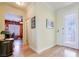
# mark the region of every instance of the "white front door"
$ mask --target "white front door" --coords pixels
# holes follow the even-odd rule
[[[64,32],[63,30],[64,34],[64,40],[63,41],[64,45],[70,47],[75,48],[76,44],[75,33],[76,24],[75,23],[76,17],[75,19],[75,14],[69,14],[65,16],[64,19]]]

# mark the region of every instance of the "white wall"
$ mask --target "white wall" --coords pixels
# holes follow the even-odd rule
[[[64,18],[63,20],[64,15],[71,12],[72,14],[72,10],[76,15],[76,32],[75,37],[77,45],[76,47],[78,48],[79,47],[78,40],[79,42],[78,37],[79,39],[78,35],[79,36],[78,30],[79,32],[78,28],[78,24],[79,20],[78,22],[79,18],[78,19],[79,10],[78,12],[79,6],[78,8],[79,4],[79,3],[75,3],[66,7],[60,9],[55,11],[53,11],[47,7],[42,3],[32,3],[27,9],[27,13],[28,11],[27,15],[28,19],[27,17],[28,21],[27,20],[28,31],[28,36],[29,44],[30,48],[31,48],[37,52],[40,52],[47,49],[48,48],[55,46],[56,44],[61,45],[63,44],[63,37],[62,39],[63,35],[62,28],[63,28]],[[46,19],[52,20],[54,23],[54,28],[52,29],[47,29],[46,26]],[[36,16],[36,28],[35,29],[31,29],[31,20],[30,22],[32,16]],[[59,32],[56,31],[60,30],[59,31]]]
[[[57,18],[56,22],[57,20],[56,24],[57,24],[56,30],[57,28],[57,32],[59,29],[59,33],[58,31],[57,34],[57,44],[59,45],[63,45],[63,41],[62,43],[63,39],[62,36],[63,38],[63,30],[62,29],[64,25],[63,22],[64,24],[64,18],[63,17],[68,13],[72,13],[76,14],[76,20],[75,18],[76,24],[76,32],[75,36],[76,42],[76,48],[78,48],[79,46],[78,42],[79,44],[78,40],[79,42],[78,38],[79,39],[78,35],[79,37],[79,32],[78,34],[79,30],[78,31],[79,27],[78,24],[79,26],[78,21],[79,23],[78,19],[79,21],[79,16],[78,18],[79,14],[78,16],[79,12],[79,6],[78,8],[79,4],[79,3],[75,3],[73,4],[68,6],[56,11]]]
[[[44,3],[35,3],[31,5],[30,5],[27,12],[30,12],[28,14],[28,18],[30,15],[30,19],[31,18],[31,17],[36,16],[36,29],[31,29],[31,28],[30,24],[31,26],[30,22],[31,22],[29,18],[28,22],[27,20],[28,30],[28,35],[29,43],[30,47],[36,51],[36,52],[40,52],[54,46],[55,44],[55,17],[54,13],[51,9],[47,9],[49,8],[44,5],[42,4]],[[47,29],[46,26],[46,19],[52,20],[54,23],[54,28],[52,29]]]
[[[53,11],[45,6],[43,3],[38,3],[36,4],[37,16],[36,14],[37,20],[37,29],[36,27],[37,31],[37,43],[38,41],[37,45],[38,51],[42,51],[49,48],[54,46],[55,45],[55,16]],[[51,20],[54,22],[54,28],[52,29],[50,29],[46,28],[46,19]]]
[[[36,29],[31,29],[31,19],[34,15],[35,17],[35,5],[36,4],[32,3],[28,6],[27,11],[27,21],[28,33],[28,39],[30,48],[31,48],[36,51],[37,47],[36,32]]]

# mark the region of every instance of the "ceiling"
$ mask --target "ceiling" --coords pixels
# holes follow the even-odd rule
[[[27,6],[28,7],[30,4],[35,3],[33,4],[38,3],[39,3],[44,5],[51,9],[52,10],[56,10],[64,7],[74,3],[75,2],[24,2],[24,4],[23,5],[19,5],[14,2],[14,3],[9,2],[11,3],[8,4],[13,4],[13,6],[15,6],[20,7],[20,8],[25,10]]]
[[[45,5],[53,10],[56,10],[62,8],[71,4],[75,2],[45,2],[42,4],[46,4]]]
[[[56,10],[62,8],[71,4],[75,2],[29,2],[31,3],[27,2],[25,3],[27,7],[29,5],[32,3],[38,3],[48,6],[46,7],[53,9],[51,10]]]

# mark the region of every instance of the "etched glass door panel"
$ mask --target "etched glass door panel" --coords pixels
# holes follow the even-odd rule
[[[75,15],[73,14],[69,14],[71,15],[66,15],[64,21],[65,19],[64,24],[64,42],[65,46],[74,47],[76,39],[75,41]]]

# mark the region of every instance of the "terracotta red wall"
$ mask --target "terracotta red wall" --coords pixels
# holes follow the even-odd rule
[[[19,22],[13,21],[5,20],[5,27],[8,27],[10,25],[8,24],[13,24],[21,26],[20,27],[20,33],[19,37],[21,37],[22,39],[23,35],[23,24],[22,24]]]

